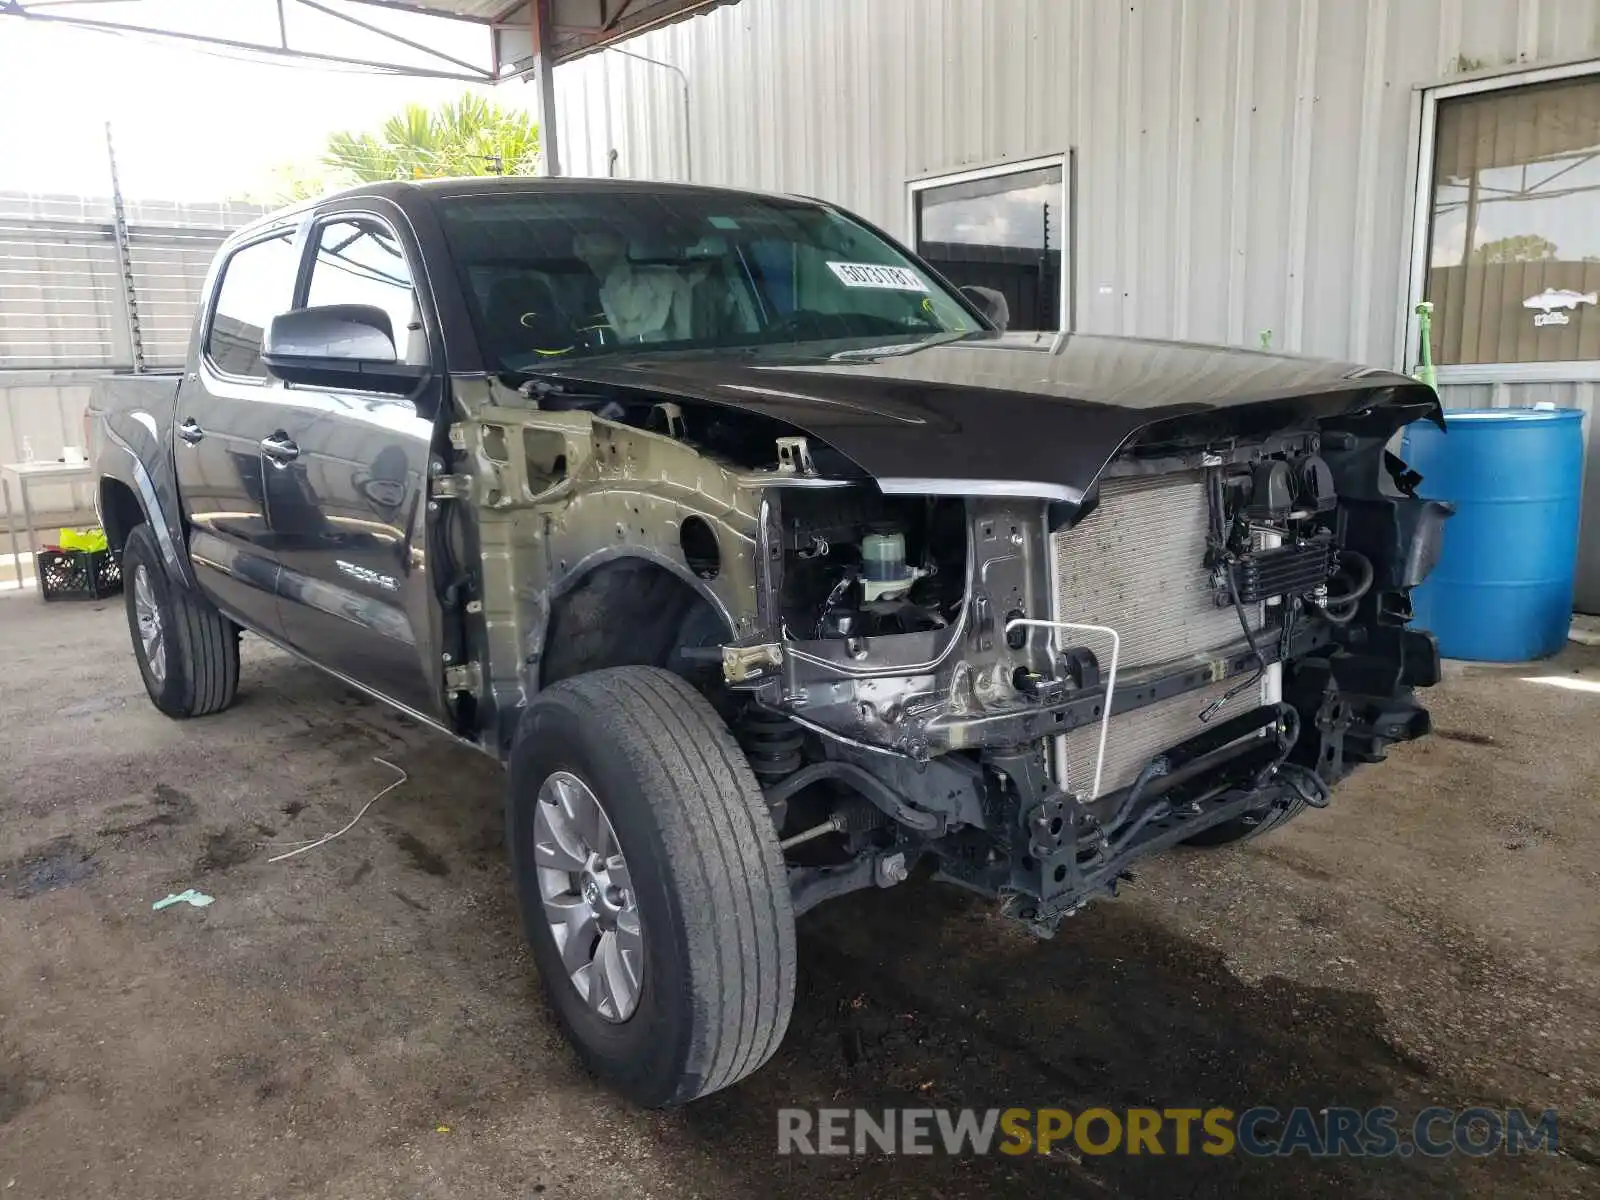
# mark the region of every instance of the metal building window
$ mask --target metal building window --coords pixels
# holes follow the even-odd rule
[[[1562,363],[1600,364],[1600,77],[1592,63],[1585,72],[1550,79],[1544,71],[1438,88],[1425,99],[1420,215],[1424,216],[1422,296],[1434,305],[1432,351],[1440,367]]]
[[[910,185],[910,225],[915,251],[957,286],[981,286],[999,291],[1008,302],[1010,329],[1054,331],[1069,328],[1070,220],[1067,156],[1056,156],[913,181]]]

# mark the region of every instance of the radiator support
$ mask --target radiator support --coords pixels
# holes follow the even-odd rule
[[[1098,507],[1079,524],[1052,536],[1051,581],[1054,621],[1109,627],[1119,632],[1121,671],[1131,678],[1213,660],[1239,643],[1243,634],[1233,605],[1218,607],[1212,571],[1206,565],[1209,514],[1204,470],[1113,479],[1103,485]],[[1124,788],[1152,756],[1201,732],[1207,725],[1199,716],[1236,681],[1222,680],[1186,694],[1106,717],[1102,751],[1099,729],[1088,725],[1056,738],[1052,763],[1058,785],[1087,801]],[[1265,671],[1259,688],[1247,688],[1213,714],[1220,721],[1281,699],[1281,669],[1275,664]],[[1269,602],[1242,599],[1252,632],[1265,629]],[[1104,658],[1107,642],[1091,635],[1073,638]],[[1070,648],[1057,636],[1055,650]]]

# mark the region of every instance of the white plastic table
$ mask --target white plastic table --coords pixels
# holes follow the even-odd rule
[[[11,498],[11,481],[16,480],[20,492],[24,523],[27,529],[29,549],[34,558],[35,579],[38,579],[37,552],[33,515],[29,495],[30,486],[35,482],[88,480],[93,477],[90,463],[47,462],[0,464],[0,491],[3,495],[5,517],[9,530],[11,551],[19,588],[23,582],[22,566],[18,550],[18,539]]]

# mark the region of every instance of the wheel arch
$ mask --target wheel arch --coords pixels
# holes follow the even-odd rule
[[[677,654],[682,646],[719,644],[734,637],[735,621],[721,598],[681,563],[642,546],[624,546],[604,549],[579,562],[550,592],[542,629],[536,639],[540,654],[529,670],[530,693],[585,672],[616,666],[658,666],[695,682],[705,664]]]
[[[148,524],[156,538],[164,568],[171,579],[192,591],[197,585],[188,560],[183,528],[177,517],[180,511],[171,469],[153,471],[128,442],[107,424],[105,428],[106,444],[100,462],[101,471],[96,493],[97,507],[110,544],[119,549],[126,545],[127,536],[137,524]]]
[[[126,544],[129,533],[140,523],[148,523],[149,518],[134,489],[122,480],[104,475],[99,482],[97,501],[97,511],[110,548],[120,551]]]

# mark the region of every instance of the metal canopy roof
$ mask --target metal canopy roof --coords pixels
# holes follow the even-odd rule
[[[238,37],[232,26],[206,31],[204,16],[193,24],[173,20],[143,24],[139,18],[152,12],[137,0],[0,0],[0,15],[125,36],[170,38],[257,55],[359,67],[383,73],[452,79],[485,85],[511,79],[530,79],[537,84],[534,114],[540,128],[540,153],[546,175],[560,174],[552,67],[627,38],[737,0],[228,0],[228,15],[253,14],[256,29],[275,30],[277,37]],[[437,50],[416,36],[406,36],[381,24],[379,10],[426,15],[475,24],[485,31],[483,61],[475,63]],[[360,31],[374,48],[371,56],[335,52],[314,37],[291,37],[291,17],[308,14]],[[221,7],[199,10],[214,17]]]
[[[734,0],[550,0],[550,55],[559,64],[636,35],[719,7]],[[435,10],[481,10],[485,8],[502,8],[493,25],[498,61],[513,65],[532,54],[533,2],[526,0],[504,9],[504,0],[421,0]]]
[[[552,35],[550,53],[555,63],[560,64],[623,39],[725,4],[734,0],[549,0]],[[532,54],[533,0],[356,0],[361,3],[382,7],[431,13],[488,25],[492,31],[497,61],[509,69]]]
[[[736,0],[247,0],[229,0],[239,10],[259,8],[266,24],[275,23],[277,38],[255,40],[207,33],[204,21],[144,21],[145,6],[133,0],[0,0],[0,14],[98,31],[170,38],[262,54],[365,67],[397,74],[461,79],[468,82],[491,83],[524,76],[535,70],[540,48],[539,29],[545,29],[543,52],[554,66],[627,38]],[[484,63],[477,64],[443,54],[421,42],[373,23],[381,15],[373,10],[362,16],[363,8],[426,15],[478,25],[484,29]],[[371,57],[331,52],[312,38],[292,38],[286,15],[308,10],[365,31],[377,49]],[[395,47],[411,52],[401,56]]]

